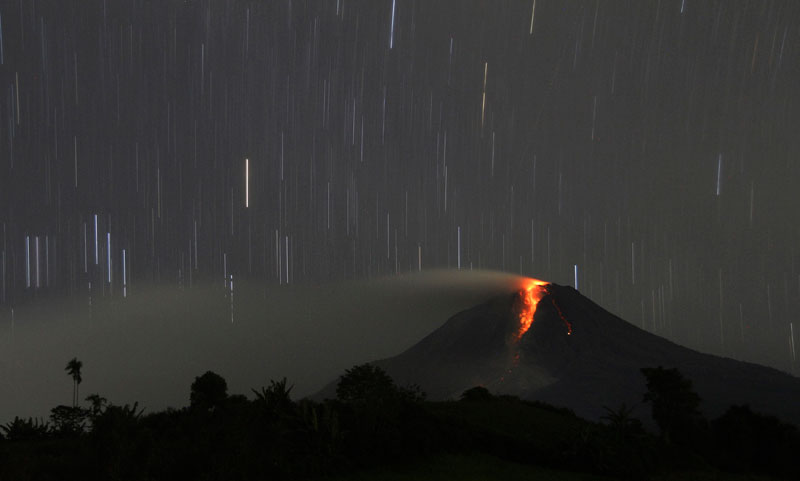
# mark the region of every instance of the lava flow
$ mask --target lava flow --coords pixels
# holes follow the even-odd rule
[[[519,315],[519,328],[514,337],[514,341],[518,342],[521,338],[531,327],[539,301],[547,294],[549,294],[547,287],[550,283],[536,279],[528,279],[525,286],[520,292],[521,305]],[[572,334],[572,325],[567,321],[560,308],[552,297],[550,298],[554,306],[567,328],[567,336]]]
[[[525,288],[520,291],[521,305],[519,316],[520,325],[518,331],[514,337],[514,341],[519,341],[524,334],[528,331],[533,322],[534,315],[536,311],[538,303],[547,292],[546,288],[547,282],[535,279],[529,279]]]

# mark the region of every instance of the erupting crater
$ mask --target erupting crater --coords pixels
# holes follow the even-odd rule
[[[549,293],[548,287],[550,283],[536,279],[530,278],[525,280],[525,284],[519,293],[520,297],[519,314],[519,327],[513,338],[516,344],[530,328],[533,322],[535,313],[539,303],[542,298]],[[551,296],[551,300],[560,317],[567,327],[567,334],[571,336],[572,330],[571,324],[567,321],[555,300]]]
[[[529,329],[533,322],[534,317],[539,301],[548,293],[545,286],[549,283],[536,279],[527,279],[526,284],[520,291],[519,322],[519,327],[514,336],[514,341],[518,342],[521,338]]]

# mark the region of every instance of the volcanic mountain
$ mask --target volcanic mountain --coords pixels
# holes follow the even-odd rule
[[[418,343],[397,356],[375,362],[389,373],[399,385],[418,384],[431,400],[457,399],[465,389],[480,385],[494,392],[516,395],[524,399],[539,400],[574,410],[578,415],[595,420],[607,412],[602,407],[637,406],[638,415],[646,417],[650,408],[641,404],[646,385],[639,368],[662,366],[677,369],[690,380],[702,399],[701,407],[708,417],[720,416],[731,404],[749,404],[753,409],[800,425],[800,379],[771,368],[694,351],[643,330],[608,312],[572,288],[531,280],[527,287],[516,293],[493,299],[457,314]],[[331,386],[320,394],[333,394]]]

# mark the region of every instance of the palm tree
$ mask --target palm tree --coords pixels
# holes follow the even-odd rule
[[[81,374],[82,362],[77,359],[78,358],[74,358],[69,361],[65,369],[72,378],[73,380],[73,407],[77,406],[78,400],[78,387],[82,380]]]
[[[280,381],[271,380],[268,388],[261,387],[260,391],[252,390],[256,397],[256,402],[265,406],[272,411],[281,410],[287,410],[292,404],[290,394],[294,386],[287,387],[287,378],[285,377]]]
[[[608,413],[600,418],[608,422],[610,427],[616,432],[618,440],[624,440],[630,429],[638,422],[638,419],[632,417],[635,407],[635,406],[628,407],[625,403],[622,403],[618,409],[613,409],[603,405],[603,409]]]

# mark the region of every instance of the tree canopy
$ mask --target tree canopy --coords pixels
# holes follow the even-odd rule
[[[224,378],[212,371],[208,371],[201,376],[197,377],[191,386],[190,395],[190,406],[194,409],[202,411],[210,411],[219,408],[227,398],[227,384]]]
[[[340,379],[336,389],[337,398],[342,401],[348,402],[359,401],[374,401],[393,397],[398,391],[393,380],[384,370],[377,366],[367,363],[348,369]]]
[[[642,368],[641,372],[646,378],[647,391],[643,397],[643,401],[651,403],[652,409],[652,417],[658,425],[665,442],[680,441],[687,440],[691,433],[702,419],[699,407],[701,399],[693,389],[692,382],[684,377],[676,368],[666,368],[659,366],[655,368]]]

